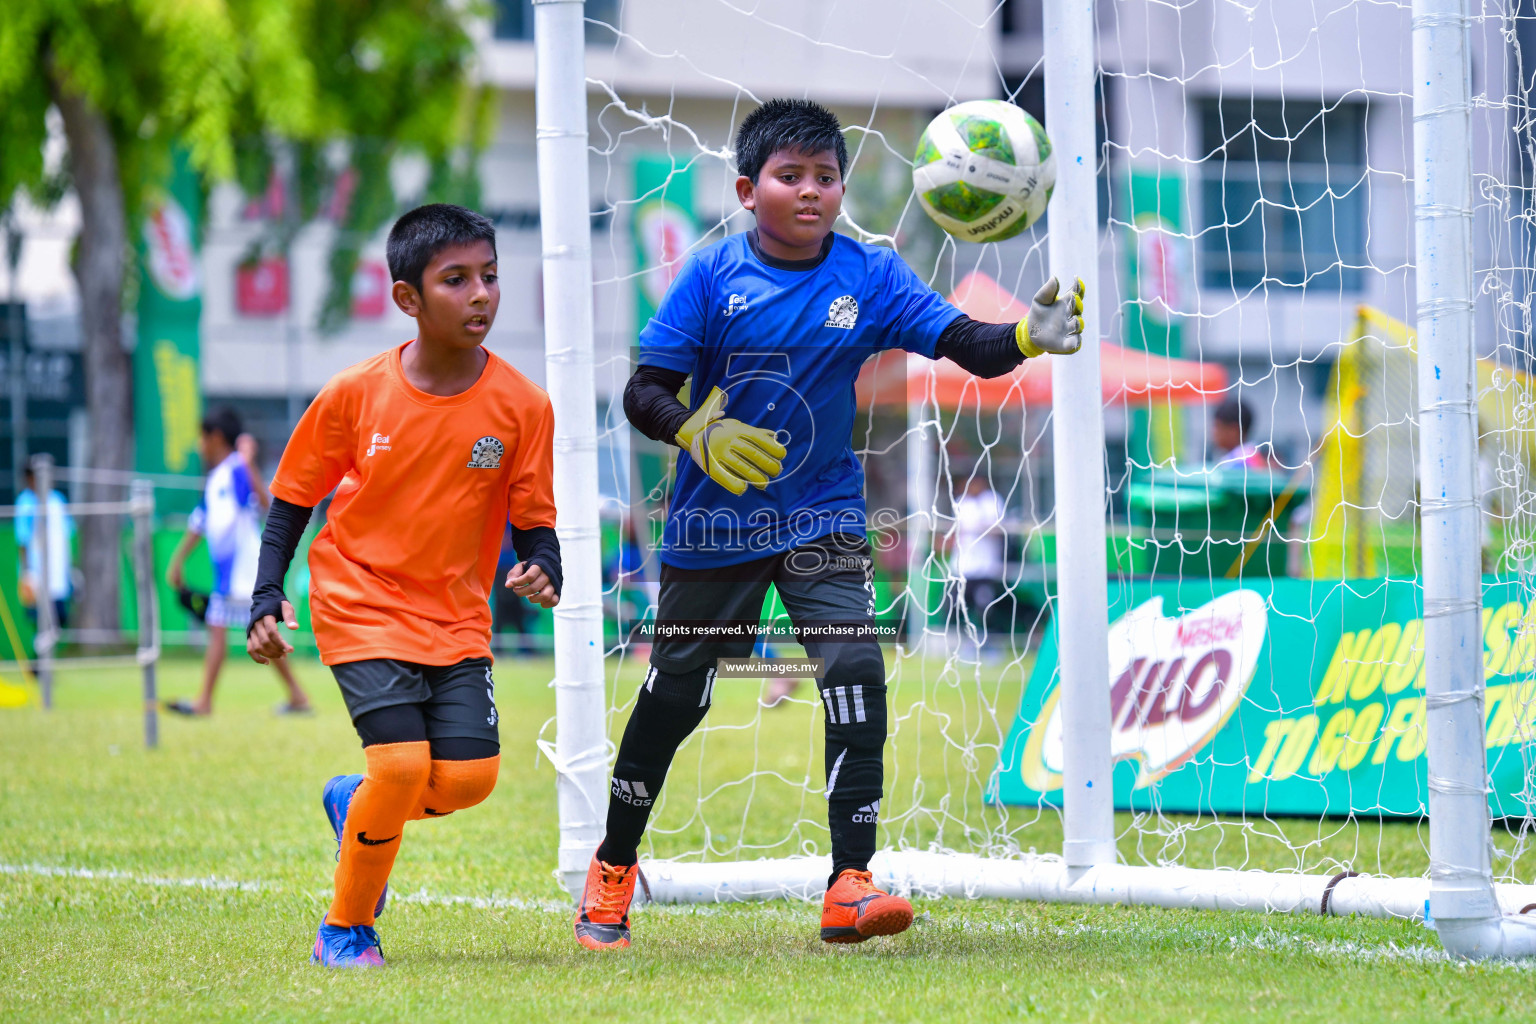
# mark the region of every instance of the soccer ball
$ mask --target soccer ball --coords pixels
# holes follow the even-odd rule
[[[1055,184],[1055,166],[1051,143],[1040,123],[1022,109],[1003,100],[978,100],[957,104],[933,118],[919,139],[912,172],[914,188],[924,210],[944,230],[958,239],[975,242],[999,241],[1019,234],[1043,215]]]

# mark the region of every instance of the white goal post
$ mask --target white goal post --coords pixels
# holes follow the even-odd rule
[[[555,417],[555,500],[564,574],[563,594],[555,612],[554,641],[557,729],[554,743],[542,748],[556,768],[560,831],[558,872],[568,891],[577,889],[603,833],[609,749],[606,743],[600,562],[598,522],[591,234],[588,204],[587,123],[583,5],[582,0],[535,0],[537,157],[541,222],[547,384]]]
[[[1497,898],[1492,873],[1487,769],[1484,748],[1484,677],[1481,653],[1481,548],[1473,326],[1471,69],[1469,0],[1414,0],[1412,23],[1416,261],[1419,355],[1419,416],[1427,730],[1431,886],[1429,909],[1447,952],[1471,958],[1536,955],[1536,920],[1507,914]]]
[[[1536,902],[1536,885],[1495,884],[1484,741],[1480,500],[1474,334],[1471,85],[1468,0],[1412,0],[1412,179],[1416,230],[1419,462],[1422,491],[1422,589],[1428,769],[1429,873],[1422,878],[1125,864],[1117,858],[1113,795],[1105,559],[1105,436],[1101,410],[1098,309],[1090,304],[1083,352],[1052,364],[1058,622],[1064,745],[1061,853],[1010,852],[996,857],[934,849],[882,850],[872,864],[878,884],[917,894],[1293,913],[1356,914],[1432,920],[1448,953],[1469,958],[1536,954],[1536,919],[1519,913]],[[549,388],[556,412],[556,495],[566,588],[555,614],[557,729],[554,743],[541,745],[557,771],[560,819],[559,876],[574,892],[602,835],[612,746],[607,738],[594,372],[587,90],[582,0],[534,0],[539,180]],[[1092,298],[1100,296],[1095,0],[1047,0],[1044,6],[1045,120],[1060,173],[1049,216],[1048,257],[1052,273],[1085,278]],[[812,898],[824,888],[829,858],[797,856],[754,860],[641,860],[650,898],[662,902],[711,902],[783,897]]]

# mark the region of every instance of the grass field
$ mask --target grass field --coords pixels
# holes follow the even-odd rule
[[[380,923],[388,969],[336,974],[308,965],[308,950],[327,899],[334,847],[317,798],[327,776],[362,769],[362,755],[327,673],[311,662],[300,667],[322,710],[313,719],[276,718],[277,686],[256,665],[232,664],[210,721],[164,720],[161,749],[143,751],[135,672],[82,670],[59,679],[56,711],[0,710],[0,1016],[1,1020],[988,1021],[1180,1021],[1536,1019],[1536,976],[1517,966],[1450,963],[1431,933],[1414,923],[925,900],[909,934],[854,947],[827,948],[816,940],[817,907],[795,903],[636,910],[636,948],[594,957],[570,940],[568,906],[552,875],[556,842],[553,772],[533,743],[553,710],[549,663],[502,660],[497,673],[504,757],[500,784],[487,804],[444,820],[411,826],[393,877],[394,899]],[[807,753],[819,773],[815,716],[809,703],[760,714],[750,693],[716,694],[715,730],[683,751],[673,779],[686,781],[658,813],[660,852],[709,848],[724,856],[721,822],[772,853],[816,837],[817,805],[806,796]],[[928,788],[969,778],[966,753],[942,747],[961,715],[1011,714],[1017,690],[1004,672],[983,701],[910,671],[893,699],[904,721],[891,767],[894,786]],[[1252,841],[1243,855],[1252,866],[1294,866],[1298,857],[1328,861],[1365,850],[1370,862],[1423,871],[1422,834],[1412,826],[1343,829],[1311,823],[1281,842]],[[1060,839],[1055,817],[1029,815],[1015,838],[1044,850]],[[1196,864],[1217,856],[1219,830],[1194,829],[1181,859]],[[163,692],[191,693],[196,662],[164,662]],[[910,842],[931,826],[915,815],[891,826]]]

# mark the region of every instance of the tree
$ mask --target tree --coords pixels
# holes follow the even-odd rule
[[[211,182],[260,165],[278,144],[291,144],[318,163],[325,148],[340,145],[348,154],[358,182],[332,262],[334,292],[352,279],[359,233],[376,229],[394,210],[386,168],[401,149],[418,149],[441,167],[470,124],[466,71],[472,45],[464,27],[465,5],[446,0],[8,0],[0,28],[0,209],[7,208],[16,190],[42,188],[48,111],[57,109],[67,147],[67,169],[82,215],[72,266],[79,289],[89,432],[89,463],[93,468],[128,470],[132,459],[132,377],[120,327],[135,230],[158,183],[168,179],[174,148],[184,148],[193,166]],[[86,629],[116,629],[119,603],[119,525],[108,517],[81,517],[81,563],[89,585],[81,596],[79,623]],[[88,502],[119,496],[100,484],[87,485]]]

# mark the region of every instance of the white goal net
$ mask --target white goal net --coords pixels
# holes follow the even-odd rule
[[[732,135],[742,116],[775,94],[824,100],[841,116],[851,157],[842,233],[896,249],[917,274],[977,319],[1016,319],[1050,272],[1089,279],[1102,407],[1055,407],[1049,359],[985,384],[948,365],[884,360],[865,369],[853,444],[865,468],[870,519],[892,527],[875,546],[878,619],[901,633],[885,650],[890,719],[876,879],[917,891],[1075,898],[1061,872],[1063,783],[1075,744],[1108,742],[1115,852],[1139,898],[1159,901],[1156,878],[1223,868],[1196,905],[1424,915],[1431,874],[1427,721],[1444,700],[1426,693],[1425,606],[1424,516],[1443,511],[1420,472],[1419,320],[1436,312],[1416,288],[1413,32],[1443,25],[1406,2],[1099,2],[1092,103],[1072,107],[1095,134],[1097,236],[1076,242],[1096,266],[1050,266],[1048,233],[1065,218],[1061,188],[1045,221],[1005,243],[959,244],[931,224],[914,197],[910,170],[918,134],[937,112],[967,99],[1006,98],[1032,112],[1060,142],[1045,66],[1060,39],[1037,2],[838,3],[817,23],[727,1],[666,4],[589,5],[589,102],[599,413],[608,746],[610,760],[646,670],[645,622],[655,617],[656,554],[676,453],[629,428],[619,400],[639,330],[688,254],[753,225],[736,201]],[[1531,721],[1536,713],[1536,588],[1533,583],[1531,336],[1533,165],[1529,97],[1536,56],[1536,15],[1517,3],[1473,3],[1463,26],[1471,58],[1471,240],[1479,534],[1485,721],[1491,864],[1508,911],[1528,902]],[[824,881],[829,850],[821,734],[825,710],[812,680],[718,680],[708,718],[679,751],[640,852],[653,889],[670,899],[814,894]],[[1108,608],[1108,737],[1074,735],[1062,715],[1059,652],[1085,639],[1059,629],[1064,523],[1103,519]],[[1103,503],[1066,507],[1055,439],[1103,416]],[[798,655],[780,605],[769,596],[769,653]]]

